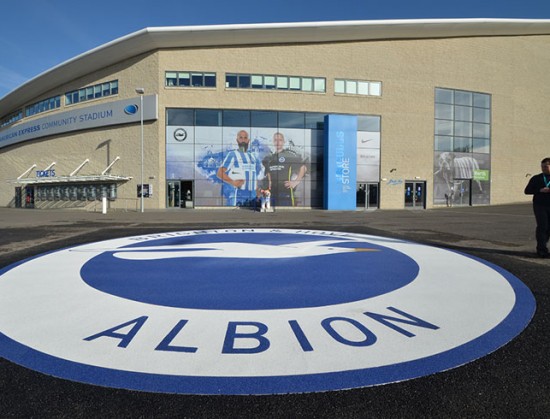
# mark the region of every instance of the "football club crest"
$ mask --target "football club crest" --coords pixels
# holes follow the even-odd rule
[[[457,367],[487,354],[506,344],[525,328],[534,314],[535,302],[530,290],[513,275],[487,262],[452,251],[384,237],[329,231],[277,229],[225,229],[171,232],[116,239],[76,246],[44,254],[0,270],[0,357],[50,375],[96,385],[145,391],[190,394],[264,394],[326,391],[370,386],[415,378]]]

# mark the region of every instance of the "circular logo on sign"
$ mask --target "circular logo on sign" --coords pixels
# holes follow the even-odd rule
[[[0,356],[33,369],[62,378],[120,388],[186,394],[262,394],[322,391],[368,386],[414,378],[456,367],[478,358],[504,345],[524,329],[534,314],[535,300],[526,286],[509,273],[486,262],[451,251],[383,237],[327,231],[272,229],[223,229],[164,233],[110,240],[68,248],[23,261],[0,271]]]
[[[186,130],[182,128],[179,128],[174,131],[174,139],[180,142],[184,142],[187,137],[187,133]]]
[[[139,108],[138,105],[132,104],[127,106],[124,109],[124,113],[126,113],[128,115],[132,115],[136,114]]]

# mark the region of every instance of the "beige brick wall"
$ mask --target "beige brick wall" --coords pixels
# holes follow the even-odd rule
[[[537,173],[540,159],[550,154],[550,36],[517,36],[362,42],[302,45],[288,45],[160,50],[125,61],[52,90],[46,97],[115,78],[119,80],[119,99],[136,97],[135,87],[144,87],[147,94],[159,93],[159,120],[145,125],[146,157],[145,180],[154,186],[154,197],[146,200],[147,208],[165,208],[165,181],[165,109],[169,107],[249,109],[382,115],[381,178],[398,181],[419,179],[427,182],[427,205],[431,208],[433,183],[434,89],[440,87],[492,94],[491,204],[529,200],[523,194],[527,173]],[[16,177],[35,162],[40,169],[57,160],[56,170],[60,175],[71,171],[86,158],[92,160],[80,174],[101,172],[107,165],[107,147],[99,145],[109,141],[109,158],[122,157],[111,173],[132,176],[133,180],[119,187],[120,205],[135,205],[136,186],[139,181],[139,125],[126,125],[48,138],[0,149],[0,175],[3,180]],[[326,94],[294,92],[224,89],[226,72],[326,77]],[[164,83],[165,71],[190,70],[217,73],[217,88],[165,88]],[[382,97],[365,97],[333,94],[333,78],[382,81]],[[402,208],[404,186],[381,181],[381,208]],[[3,181],[0,185],[0,205],[7,205],[13,197],[13,186]],[[114,99],[105,97],[96,103]],[[89,106],[91,101],[76,106]]]

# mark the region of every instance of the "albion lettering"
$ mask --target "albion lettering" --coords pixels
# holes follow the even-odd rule
[[[394,314],[388,314],[376,313],[367,311],[363,313],[366,318],[364,323],[354,319],[341,316],[328,317],[320,321],[318,330],[305,330],[296,319],[287,320],[289,326],[287,336],[282,338],[287,345],[289,341],[297,342],[304,353],[316,350],[308,338],[308,333],[317,335],[320,331],[324,330],[326,339],[331,339],[343,345],[359,347],[368,347],[374,345],[378,339],[377,335],[369,328],[368,321],[375,321],[393,331],[409,338],[415,337],[419,329],[438,330],[438,326],[404,311],[390,306],[386,308]],[[268,351],[273,338],[269,334],[269,325],[258,321],[229,321],[226,328],[226,332],[221,347],[221,354],[255,354]],[[143,316],[115,326],[85,338],[89,342],[102,338],[112,339],[118,347],[125,348],[129,346],[136,335],[144,328],[149,317]],[[197,342],[193,342],[193,336],[186,336],[189,340],[189,346],[180,346],[171,344],[177,336],[185,334],[184,328],[188,323],[189,319],[182,319],[177,322],[153,350],[194,353],[201,349]],[[353,339],[345,330],[354,330]],[[124,334],[121,330],[127,330]]]

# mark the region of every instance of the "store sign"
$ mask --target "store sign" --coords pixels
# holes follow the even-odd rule
[[[501,268],[456,252],[385,237],[329,231],[283,229],[220,229],[171,232],[123,238],[71,247],[41,255],[0,270],[0,357],[32,369],[57,377],[104,386],[146,391],[191,394],[268,394],[338,390],[389,383],[423,376],[458,367],[498,349],[519,334],[527,325],[535,312],[535,298],[523,283]]]
[[[324,198],[324,208],[330,210],[356,210],[356,204],[357,140],[357,117],[349,115],[327,115],[325,118],[325,133],[324,156],[325,170],[324,177],[325,181]]]
[[[140,102],[139,98],[131,98],[77,109],[65,112],[56,113],[45,117],[14,125],[7,129],[0,130],[0,148],[14,144],[47,136],[82,130],[121,124],[141,122]],[[143,120],[158,120],[158,95],[143,96]]]

